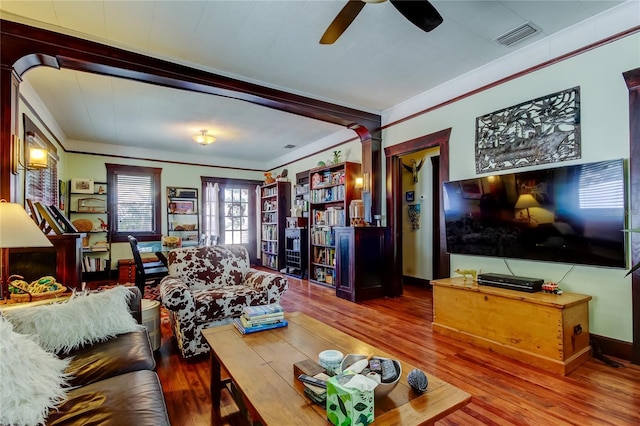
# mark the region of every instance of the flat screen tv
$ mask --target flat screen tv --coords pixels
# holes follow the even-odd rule
[[[626,268],[625,217],[627,200],[625,186],[625,169],[623,160],[606,161],[490,176],[444,183],[443,196],[446,230],[446,244],[448,253],[557,262],[619,268]]]

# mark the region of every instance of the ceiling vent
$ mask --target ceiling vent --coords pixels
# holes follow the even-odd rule
[[[509,47],[519,42],[540,32],[542,30],[530,22],[526,22],[528,23],[523,24],[494,39],[495,42],[499,44],[504,46]]]
[[[286,149],[291,149],[296,147],[296,145],[288,144],[283,147]]]

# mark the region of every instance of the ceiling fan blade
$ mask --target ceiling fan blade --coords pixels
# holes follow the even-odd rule
[[[320,40],[320,44],[333,44],[348,27],[360,12],[365,5],[364,1],[358,0],[349,0],[329,26]]]
[[[443,18],[442,17],[431,3],[425,0],[424,1],[408,0],[390,0],[394,7],[407,19],[415,25],[426,32],[433,30],[443,22]]]

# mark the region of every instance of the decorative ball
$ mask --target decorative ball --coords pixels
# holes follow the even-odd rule
[[[407,377],[408,383],[416,392],[421,393],[425,392],[428,386],[428,380],[425,374],[422,370],[414,369],[409,372]]]

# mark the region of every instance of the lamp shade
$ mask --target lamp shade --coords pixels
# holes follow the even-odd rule
[[[524,194],[520,195],[514,207],[517,209],[522,209],[536,207],[540,207],[540,205],[534,197],[530,194]]]
[[[33,169],[45,169],[48,167],[47,158],[48,157],[47,150],[40,148],[29,148],[29,160],[26,168]]]
[[[53,245],[36,224],[29,216],[22,206],[16,203],[10,203],[3,200],[0,203],[0,248],[48,247]]]

